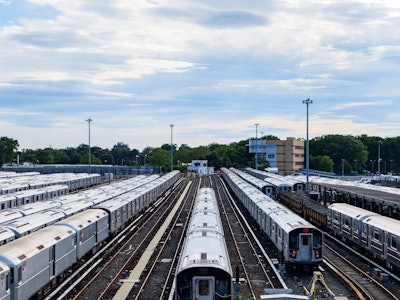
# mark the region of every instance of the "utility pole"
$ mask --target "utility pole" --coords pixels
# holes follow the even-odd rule
[[[258,123],[255,124],[256,128],[256,144],[255,148],[256,150],[255,163],[255,167],[257,171],[258,169],[258,142],[257,129],[259,125]]]
[[[90,124],[93,120],[90,118],[86,120],[88,122],[89,134],[89,139],[88,160],[89,174],[91,174],[91,143],[90,128]]]
[[[306,191],[307,197],[309,194],[309,152],[309,122],[308,124],[309,116],[309,105],[313,103],[313,100],[307,99],[302,101],[303,104],[306,104],[307,110],[307,119],[306,124],[307,122],[306,129]]]
[[[171,146],[170,152],[171,168],[171,173],[173,170],[173,126],[175,125],[171,124],[170,123],[171,133],[171,144],[170,148]]]

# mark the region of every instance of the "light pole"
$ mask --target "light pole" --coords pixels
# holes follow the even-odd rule
[[[138,164],[137,159],[138,159],[138,155],[136,155],[135,158],[135,165],[137,165]]]
[[[344,178],[344,163],[345,159],[341,159],[342,163],[342,181]]]
[[[372,176],[374,173],[374,161],[376,160],[370,160],[372,167],[372,171],[371,169],[372,172]]]
[[[89,136],[88,134],[89,139],[88,154],[88,160],[89,174],[91,174],[91,138],[90,134],[91,130],[90,129],[90,125],[93,120],[90,118],[86,120],[88,122]]]
[[[381,160],[381,163],[385,164],[384,165],[384,173],[383,171],[384,175],[385,175],[387,171],[386,162],[386,161]]]
[[[258,169],[258,136],[257,129],[259,125],[258,123],[255,124],[256,130],[256,147],[255,145],[256,149],[255,147],[256,151],[255,162],[255,167],[257,171]]]
[[[171,133],[171,140],[170,157],[171,165],[170,169],[172,173],[173,170],[173,126],[175,125],[171,124],[170,123]]]
[[[144,156],[144,165],[146,165],[146,161],[147,155],[146,153]]]
[[[307,110],[307,116],[306,135],[306,191],[307,197],[309,194],[309,126],[308,122],[309,116],[309,105],[313,103],[313,100],[307,99],[302,101],[303,104],[306,104]]]
[[[358,159],[354,159],[355,165],[356,176],[357,175],[358,175],[357,163],[359,160]]]
[[[378,144],[378,173],[379,177],[381,175],[380,168],[381,156],[380,151],[380,147],[382,143],[382,141],[379,141]]]

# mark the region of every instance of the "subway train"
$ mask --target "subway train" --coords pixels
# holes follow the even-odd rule
[[[175,300],[195,300],[199,299],[204,300],[232,299],[232,270],[225,240],[217,202],[214,190],[211,188],[200,188],[197,193],[187,231],[176,273],[175,280]]]
[[[271,178],[284,182],[288,185],[290,185],[290,190],[295,192],[300,193],[304,192],[306,186],[305,182],[299,180],[294,176],[284,176],[277,174],[251,168],[249,168],[249,167],[245,169],[246,173],[247,173],[253,176],[266,181],[270,181]],[[278,193],[282,191],[288,191],[288,189],[284,190],[285,189],[281,189],[276,192]]]
[[[39,188],[31,189],[24,190],[6,194],[0,195],[0,210],[3,210],[27,204],[41,201],[45,201],[50,199],[62,196],[68,194],[69,190],[69,186],[65,184],[58,184]]]
[[[241,177],[247,182],[254,186],[273,199],[276,199],[278,193],[284,191],[292,191],[292,184],[286,181],[282,178],[270,177],[265,177],[264,179],[260,179],[263,177],[257,177],[249,173],[247,173],[231,167],[230,170]],[[261,172],[261,171],[255,170]],[[262,172],[265,173],[267,172]]]
[[[226,168],[221,168],[222,176],[236,196],[259,226],[262,231],[273,243],[280,256],[279,258],[281,262],[292,266],[303,266],[307,268],[311,266],[322,264],[323,256],[323,235],[321,231],[313,225],[300,217],[284,206],[269,197],[256,188],[246,182],[233,172]]]
[[[280,193],[278,196],[279,200],[295,212],[301,215],[316,226],[336,236],[349,245],[375,260],[391,270],[396,271],[399,275],[400,269],[400,220],[384,216],[374,212],[352,205],[345,203],[334,203],[327,206],[320,204],[313,200],[287,193]]]
[[[123,195],[131,194],[131,197],[122,197],[120,206],[107,206],[107,201],[31,233],[0,246],[0,300],[24,300],[35,296],[39,298],[43,297],[45,292],[58,284],[69,269],[81,258],[86,255],[95,252],[104,240],[121,230],[127,224],[120,220],[132,221],[144,210],[152,204],[158,197],[169,189],[179,178],[181,174],[177,171],[173,171],[140,187],[141,192],[132,191]]]
[[[350,242],[358,248],[368,251],[371,256],[376,260],[383,262],[388,269],[400,271],[400,221],[395,219],[378,214],[361,208],[344,203],[333,203],[327,209],[327,228],[335,235],[339,237],[346,242]]]
[[[4,244],[22,236],[29,234],[39,229],[50,225],[53,223],[92,207],[103,202],[120,196],[158,178],[160,175],[153,175],[147,176],[141,175],[126,180],[102,186],[55,198],[49,201],[41,201],[20,206],[0,211],[0,245]],[[5,230],[6,227],[10,230]]]
[[[36,175],[28,176],[18,176],[10,178],[0,178],[0,195],[3,195],[31,189],[36,189],[48,186],[62,184],[68,185],[70,191],[73,191],[92,186],[97,185],[101,183],[101,174],[73,173],[55,173],[53,174]]]

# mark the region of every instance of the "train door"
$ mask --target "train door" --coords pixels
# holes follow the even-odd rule
[[[312,234],[308,233],[301,233],[299,236],[299,247],[298,256],[297,260],[302,261],[311,261],[312,257]]]
[[[213,300],[215,297],[215,279],[214,277],[206,276],[194,276],[192,280],[194,289],[193,292],[193,299],[200,300]]]

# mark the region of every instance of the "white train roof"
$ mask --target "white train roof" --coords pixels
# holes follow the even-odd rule
[[[53,224],[54,225],[56,225],[52,227],[57,227],[60,225],[67,225],[74,229],[79,231],[81,229],[91,225],[98,221],[100,219],[106,217],[108,217],[108,215],[104,210],[100,209],[91,209],[79,213]]]
[[[379,215],[375,215],[369,217],[362,222],[376,228],[382,229],[384,231],[400,237],[400,221],[395,219]]]
[[[335,211],[355,219],[359,220],[369,216],[375,215],[379,215],[379,214],[351,205],[344,203],[334,203],[329,206],[328,209],[329,210]]]
[[[19,264],[24,261],[29,259],[36,255],[40,252],[58,243],[62,240],[74,234],[74,233],[70,228],[66,227],[56,226],[58,227],[51,226],[38,231],[34,232],[27,236],[23,237],[1,246],[0,257],[0,261],[4,261],[6,259],[13,263],[15,265]]]

